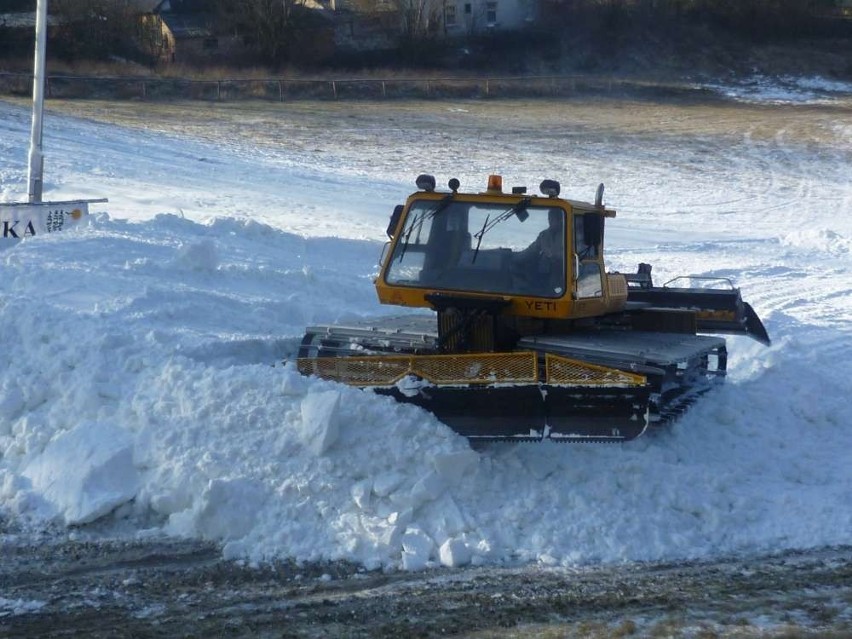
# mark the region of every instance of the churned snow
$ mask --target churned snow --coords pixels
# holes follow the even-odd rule
[[[443,153],[414,154],[399,131],[369,140],[344,135],[317,154],[267,146],[212,141],[49,114],[45,120],[46,198],[108,197],[79,229],[0,245],[0,518],[23,532],[94,523],[102,534],[167,534],[220,541],[224,557],[259,562],[281,558],[354,561],[368,568],[420,570],[428,566],[532,562],[550,565],[684,558],[852,543],[852,290],[852,141],[848,109],[830,113],[819,142],[789,137],[784,107],[772,106],[761,116],[778,134],[759,137],[758,124],[739,135],[584,136],[562,115],[562,141],[550,122],[522,134],[539,138],[521,154],[523,139],[475,128],[456,128]],[[761,315],[774,341],[768,349],[746,338],[729,338],[729,381],[667,430],[623,445],[494,445],[476,449],[422,410],[341,385],[299,375],[292,363],[304,326],[399,311],[377,304],[372,284],[388,214],[408,193],[415,174],[432,169],[445,179],[481,166],[526,180],[540,173],[563,180],[563,193],[589,200],[597,174],[605,174],[618,218],[608,223],[608,260],[615,269],[632,270],[639,261],[653,262],[658,281],[686,273],[732,278]],[[14,201],[26,193],[27,107],[0,102],[0,199]],[[427,106],[444,118],[465,118],[491,106],[470,102]],[[379,181],[362,178],[373,165],[390,166]],[[0,610],[40,605],[0,600]]]

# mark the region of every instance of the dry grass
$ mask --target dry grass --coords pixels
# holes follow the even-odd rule
[[[381,81],[426,80],[432,78],[466,78],[477,77],[473,72],[423,69],[412,70],[389,67],[379,67],[345,71],[330,69],[305,70],[293,67],[280,70],[275,70],[261,66],[239,66],[219,65],[201,66],[175,63],[154,68],[126,61],[99,62],[95,61],[84,61],[70,62],[49,58],[47,62],[47,75],[60,75],[94,77],[115,77],[179,79],[191,81],[255,80],[264,79],[303,81],[308,80],[330,81],[335,80],[366,80]],[[0,72],[13,73],[32,73],[32,57],[5,57],[0,60]]]
[[[49,57],[46,64],[47,74],[79,76],[119,77],[124,76],[152,77],[157,76],[153,70],[143,65],[120,61],[110,62],[85,61],[75,62],[69,62]],[[31,57],[0,58],[0,71],[14,73],[32,73],[33,61]]]

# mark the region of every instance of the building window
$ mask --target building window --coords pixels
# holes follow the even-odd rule
[[[497,3],[495,0],[491,0],[486,3],[486,20],[487,24],[496,24],[497,20]]]
[[[445,25],[448,27],[456,25],[456,4],[447,4],[444,9],[445,11],[444,17]]]
[[[464,13],[469,16],[472,12],[472,7],[471,3],[465,3],[464,8]]]

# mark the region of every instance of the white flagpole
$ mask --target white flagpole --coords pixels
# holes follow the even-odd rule
[[[43,180],[43,151],[42,146],[43,114],[47,28],[47,8],[48,0],[38,0],[37,4],[36,25],[36,32],[33,89],[33,108],[31,138],[28,159],[28,199],[30,203],[38,203],[42,202]]]

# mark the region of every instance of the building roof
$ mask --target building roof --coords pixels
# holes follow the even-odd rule
[[[152,12],[158,15],[168,27],[176,38],[202,38],[214,35],[210,10],[210,2],[206,0],[159,0]]]
[[[154,13],[192,14],[209,13],[212,9],[210,0],[159,0],[153,10]]]
[[[214,34],[211,26],[210,21],[206,15],[181,14],[169,13],[159,13],[160,17],[172,32],[176,38],[196,38],[209,37]]]
[[[34,29],[36,22],[36,12],[10,12],[8,13],[0,13],[0,28],[25,29]],[[55,16],[47,15],[47,21],[49,26],[55,26],[58,22]]]

